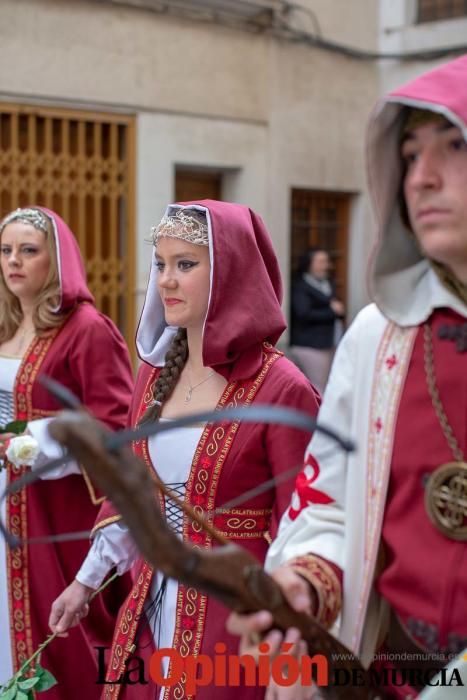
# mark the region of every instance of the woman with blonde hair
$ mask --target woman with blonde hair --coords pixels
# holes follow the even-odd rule
[[[132,373],[126,345],[112,321],[97,311],[91,294],[87,287],[83,264],[76,240],[66,223],[52,211],[36,206],[14,210],[0,222],[0,423],[4,426],[15,419],[27,423],[28,431],[38,442],[40,453],[32,468],[56,454],[46,431],[48,420],[61,408],[38,380],[43,373],[58,381],[71,390],[91,412],[113,429],[125,427],[132,388]],[[48,634],[47,614],[51,601],[72,578],[87,549],[86,540],[25,545],[11,550],[0,540],[0,627],[3,631],[0,647],[0,685],[16,671]],[[11,533],[24,539],[91,529],[102,500],[85,473],[76,464],[56,469],[42,480],[8,497],[2,504],[1,518]],[[48,691],[49,700],[82,699],[81,683],[89,681],[88,698],[96,697],[94,686],[97,665],[93,646],[108,641],[114,622],[115,607],[122,594],[114,588],[112,606],[110,596],[95,600],[85,625],[73,631],[69,639],[50,644],[42,654],[42,664],[57,677],[59,685]],[[0,492],[20,478],[27,467],[18,460],[10,461],[5,457],[12,434],[4,433],[0,435],[0,457],[3,461],[0,477]]]

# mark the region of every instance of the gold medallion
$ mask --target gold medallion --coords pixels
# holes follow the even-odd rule
[[[431,475],[426,484],[425,497],[425,506],[431,521],[444,535],[451,539],[461,541],[467,541],[467,462],[455,461],[439,466]]]

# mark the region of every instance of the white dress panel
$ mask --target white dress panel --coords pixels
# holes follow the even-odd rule
[[[0,632],[1,636],[0,647],[0,685],[10,678],[13,673],[13,666],[9,633],[10,625],[8,599],[8,588],[6,558],[6,545],[4,539],[0,535]],[[11,411],[10,415],[3,414],[1,420],[2,426],[14,418],[12,397],[15,380],[22,359],[3,356],[0,355],[0,389],[5,399],[5,405],[9,404]],[[0,469],[0,494],[4,493],[6,486],[6,469]],[[5,524],[6,512],[6,501],[2,500],[0,507],[0,517]],[[8,395],[11,400],[8,402]]]
[[[99,586],[112,567],[116,566],[119,573],[123,573],[131,568],[139,556],[139,552],[123,523],[113,523],[97,531],[90,551],[76,577],[78,581],[95,589]],[[150,437],[148,443],[150,457],[161,479],[167,484],[185,484],[188,479],[194,454],[204,428],[196,426],[179,429],[176,434],[169,432]],[[178,586],[178,582],[168,578],[159,615],[156,629],[151,625],[152,632],[155,642],[159,648],[172,647],[175,624],[175,616]],[[150,601],[155,600],[164,577],[157,571],[151,585]],[[185,488],[178,487],[183,499]],[[164,658],[164,670],[166,670],[168,661]],[[174,527],[180,537],[181,533],[178,527]],[[173,526],[177,517],[172,517]]]

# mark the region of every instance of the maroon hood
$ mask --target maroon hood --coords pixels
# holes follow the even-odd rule
[[[210,200],[182,203],[182,206],[206,210],[210,238],[211,282],[210,299],[203,333],[203,362],[231,380],[250,376],[260,369],[262,360],[261,343],[266,340],[275,344],[287,325],[281,309],[282,293],[282,283],[278,264],[269,235],[260,217],[246,206]],[[141,358],[155,366],[161,365],[172,336],[176,330],[166,326],[162,307],[157,290],[157,270],[153,261],[146,298],[137,335],[137,346]],[[170,205],[167,210],[169,214],[171,207],[181,205]]]
[[[68,310],[80,302],[86,301],[94,304],[94,299],[86,284],[86,275],[80,250],[75,237],[68,226],[58,214],[42,206],[29,205],[33,208],[40,209],[52,220],[56,246],[59,277],[61,296],[59,306],[54,310],[59,311]]]
[[[370,267],[369,287],[371,296],[381,311],[390,319],[405,326],[421,323],[429,316],[434,307],[447,306],[465,313],[465,306],[441,286],[427,259],[423,257],[415,240],[402,221],[398,197],[402,175],[402,165],[399,152],[401,127],[404,117],[404,108],[415,107],[443,115],[460,129],[467,142],[467,54],[428,72],[393,91],[378,102],[370,117],[367,135],[367,158],[369,186],[378,223],[378,239]]]

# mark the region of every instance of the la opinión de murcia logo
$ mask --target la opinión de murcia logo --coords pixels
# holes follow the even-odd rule
[[[313,656],[303,655],[299,659],[289,653],[293,645],[289,643],[282,644],[279,654],[271,658],[269,643],[259,644],[259,659],[249,654],[240,655],[226,654],[227,648],[225,643],[219,642],[214,645],[214,657],[203,654],[183,657],[178,651],[172,648],[164,648],[157,650],[151,655],[149,663],[149,677],[157,686],[171,687],[179,683],[183,675],[186,693],[190,695],[196,693],[197,688],[205,686],[226,687],[267,687],[272,678],[278,686],[292,686],[298,681],[305,686],[311,686],[313,682],[321,686],[328,685],[329,667],[327,658],[322,653]],[[116,684],[121,685],[148,684],[144,660],[138,656],[129,656],[125,663],[125,669],[117,681],[106,681],[105,647],[96,647],[98,654],[99,684]],[[168,673],[164,673],[164,660],[169,662]]]
[[[267,687],[272,679],[278,686],[287,687],[299,682],[302,687],[308,687],[314,684],[321,687],[330,686],[353,687],[370,685],[379,688],[409,685],[414,686],[438,686],[443,687],[464,686],[459,669],[448,667],[441,670],[428,668],[421,669],[416,667],[370,669],[367,674],[361,669],[329,668],[329,661],[323,654],[295,656],[289,653],[293,645],[289,643],[282,644],[279,655],[271,657],[269,644],[264,642],[259,645],[259,658],[247,654],[239,655],[227,654],[226,643],[219,642],[214,645],[214,656],[201,655],[184,657],[174,648],[162,648],[152,653],[149,662],[149,677],[147,676],[144,659],[134,654],[126,659],[123,671],[118,679],[111,681],[106,680],[105,653],[110,647],[95,647],[98,655],[98,675],[97,684],[114,685],[146,685],[152,682],[161,687],[173,687],[182,680],[187,694],[194,695],[199,687]]]

